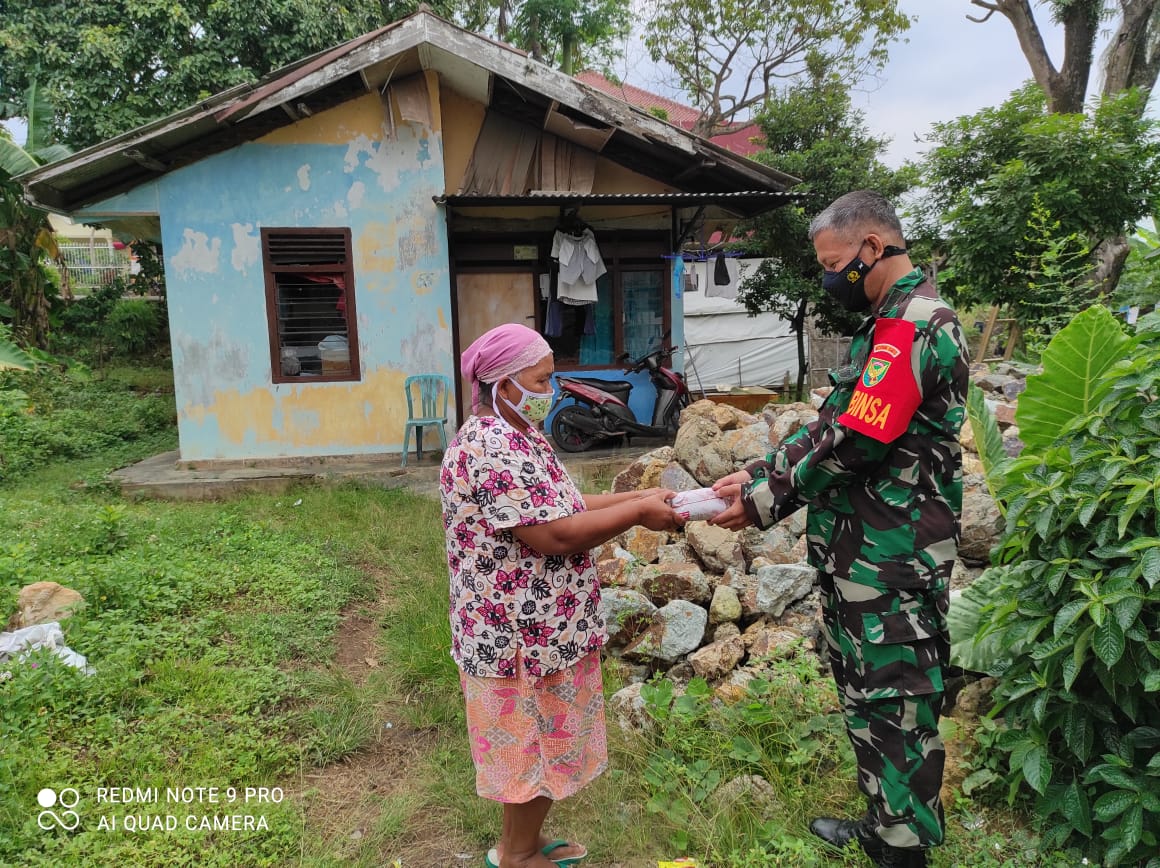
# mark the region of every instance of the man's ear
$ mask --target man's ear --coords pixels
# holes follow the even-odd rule
[[[877,259],[881,258],[887,243],[877,233],[868,233],[865,239],[866,243],[871,249]]]

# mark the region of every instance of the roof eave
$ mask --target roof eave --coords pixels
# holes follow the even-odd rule
[[[512,81],[615,129],[612,138],[624,136],[638,144],[621,143],[622,148],[663,147],[677,160],[689,160],[687,171],[694,180],[733,178],[736,187],[785,190],[799,180],[740,156],[526,56],[515,49],[466,31],[423,9],[404,19],[272,73],[256,84],[239,85],[187,108],[18,177],[33,204],[64,214],[155,179],[176,168],[293,122],[281,108],[313,95],[331,91],[340,96],[353,86],[354,76],[370,66],[425,44],[466,59],[491,74]],[[432,59],[429,51],[422,65],[431,69]]]

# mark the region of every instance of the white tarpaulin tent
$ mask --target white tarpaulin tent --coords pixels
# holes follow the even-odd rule
[[[698,392],[702,389],[711,391],[718,386],[782,385],[788,375],[790,383],[796,383],[798,364],[796,340],[788,322],[772,314],[750,317],[744,306],[732,298],[743,279],[764,260],[727,258],[726,263],[732,284],[722,286],[715,282],[715,273],[719,271],[713,258],[703,262],[685,262],[685,269],[690,278],[684,286],[684,331],[686,346],[684,370],[691,387]]]

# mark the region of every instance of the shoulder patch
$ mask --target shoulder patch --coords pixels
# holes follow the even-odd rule
[[[891,443],[905,431],[921,401],[920,391],[911,365],[911,355],[916,329],[915,323],[905,319],[883,318],[876,321],[872,348],[863,371],[845,412],[839,416],[838,422],[880,442]]]

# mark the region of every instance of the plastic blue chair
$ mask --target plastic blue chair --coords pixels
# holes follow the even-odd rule
[[[452,389],[451,379],[440,374],[423,374],[406,377],[405,388],[408,407],[408,419],[405,425],[404,448],[402,458],[402,467],[407,465],[410,446],[411,431],[415,430],[418,461],[422,461],[424,427],[433,426],[437,428],[443,449],[446,450],[448,443],[445,428],[448,416],[449,399]],[[416,414],[415,392],[417,392],[419,413]]]

